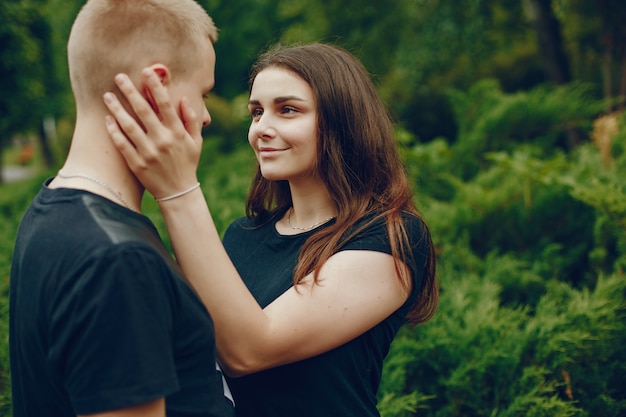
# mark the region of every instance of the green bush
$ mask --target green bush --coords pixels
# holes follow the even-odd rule
[[[448,173],[441,161],[437,161],[435,170],[422,162],[429,160],[423,157],[424,151],[414,151],[419,162],[409,159],[408,165],[420,167],[419,184],[426,181],[421,172],[445,172],[435,175],[435,181],[447,195],[443,200],[437,198],[441,192],[425,197],[418,195],[418,199],[424,200],[423,207],[434,234],[441,245],[445,246],[466,237],[471,250],[481,259],[491,253],[512,254],[519,259],[535,264],[535,273],[544,278],[557,278],[571,283],[579,287],[593,282],[594,271],[590,268],[590,260],[587,255],[593,248],[593,238],[597,212],[594,208],[572,196],[570,188],[564,184],[546,179],[556,177],[569,167],[562,153],[548,160],[540,160],[532,154],[532,150],[522,146],[510,155],[503,152],[486,154],[484,159],[491,164],[470,180],[464,181]],[[425,145],[440,155],[452,155],[431,144]],[[418,193],[426,189],[418,187]]]
[[[626,121],[619,117],[619,133],[612,138],[609,156],[599,140],[566,150],[559,146],[559,137],[574,127],[589,130],[595,117],[604,104],[590,99],[584,86],[577,85],[505,95],[493,81],[482,81],[467,93],[451,92],[460,134],[452,145],[441,139],[418,145],[405,131],[399,134],[404,160],[417,192],[417,199],[432,230],[440,260],[438,276],[442,287],[440,308],[432,321],[414,329],[404,328],[394,342],[385,364],[385,375],[379,396],[383,416],[617,416],[626,415],[625,371],[626,355],[626,282],[623,275],[626,264],[626,190],[622,179],[626,177]]]
[[[509,259],[492,257],[484,263],[486,275],[458,274],[447,276],[438,313],[430,323],[413,329],[405,328],[394,342],[387,361],[380,397],[384,399],[391,395],[400,400],[408,398],[419,399],[419,404],[409,403],[417,413],[384,413],[389,416],[413,415],[439,417],[470,416],[586,416],[603,417],[623,415],[626,411],[626,397],[622,388],[626,382],[624,375],[626,332],[626,281],[619,274],[600,279],[594,291],[579,291],[555,280],[550,281],[535,308],[502,306],[500,297],[503,286],[498,283],[504,270],[519,275],[521,265]]]
[[[557,87],[541,86],[528,91],[507,94],[502,92],[496,80],[487,79],[479,82],[467,91],[450,90],[449,95],[459,129],[458,135],[453,146],[453,163],[449,167],[452,173],[465,180],[471,178],[485,168],[485,157],[488,152],[499,151],[511,151],[522,143],[530,143],[540,147],[547,155],[562,147],[563,137],[574,129],[588,130],[594,117],[608,107],[609,103],[594,99],[591,93],[591,86],[578,83]]]

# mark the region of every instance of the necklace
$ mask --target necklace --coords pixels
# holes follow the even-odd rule
[[[119,201],[123,206],[132,211],[136,211],[131,208],[130,204],[116,192],[115,192],[113,188],[101,180],[92,176],[80,172],[69,174],[65,174],[59,171],[57,174],[57,176],[64,179],[77,178],[82,178],[90,181],[95,183],[103,188],[107,191]]]
[[[292,207],[289,212],[287,219],[290,228],[294,230],[307,231],[311,230],[329,221],[334,218],[336,216],[332,216],[319,222],[307,227],[300,227],[292,225],[291,219],[291,215],[293,211],[293,207]]]

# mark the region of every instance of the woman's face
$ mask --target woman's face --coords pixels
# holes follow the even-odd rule
[[[291,71],[278,67],[269,67],[258,73],[253,83],[248,106],[252,119],[249,130],[248,139],[256,155],[263,177],[269,180],[286,180],[291,182],[313,176],[316,164],[318,136],[316,101],[312,90],[308,83]]]

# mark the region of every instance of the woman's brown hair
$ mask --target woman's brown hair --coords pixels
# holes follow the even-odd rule
[[[249,82],[250,89],[257,74],[267,67],[278,67],[293,72],[309,84],[317,101],[319,140],[316,171],[329,191],[338,212],[336,222],[312,235],[302,247],[294,274],[295,285],[312,271],[316,279],[320,268],[348,239],[373,222],[385,219],[398,276],[406,288],[411,286],[411,278],[402,272],[401,264],[411,252],[403,215],[412,214],[422,222],[423,239],[427,239],[428,252],[423,272],[423,280],[416,300],[406,320],[415,324],[425,322],[431,318],[438,306],[438,286],[435,276],[436,257],[429,231],[414,205],[407,175],[397,152],[392,121],[377,93],[366,69],[353,55],[338,46],[317,43],[290,47],[277,46],[261,55],[251,70]],[[266,181],[258,168],[247,199],[246,210],[248,217],[264,221],[286,212],[292,204],[288,181]],[[369,220],[355,229],[355,223],[365,217]]]

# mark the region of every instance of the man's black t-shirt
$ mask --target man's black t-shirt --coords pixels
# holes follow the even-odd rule
[[[149,219],[88,192],[69,189],[50,189],[44,186],[23,217],[18,233],[12,262],[10,292],[10,353],[14,417],[65,417],[117,409],[165,397],[168,417],[220,417],[233,415],[232,404],[225,397],[221,374],[216,368],[213,323],[203,304],[184,280]]]

